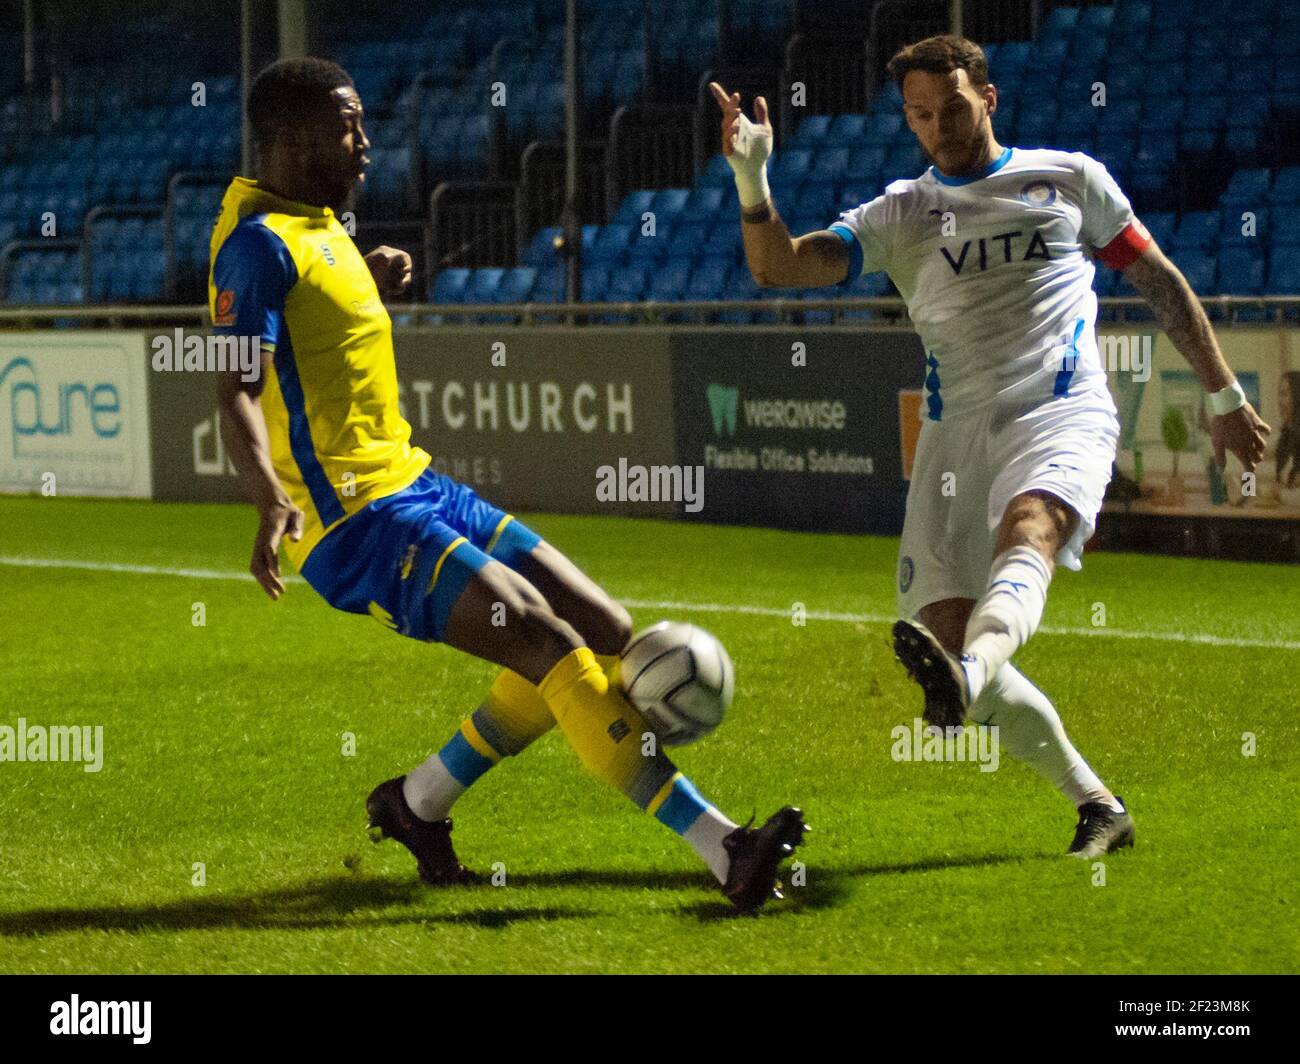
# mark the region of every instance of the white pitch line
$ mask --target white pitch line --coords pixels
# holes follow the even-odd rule
[[[1038,631],[1043,634],[1185,643],[1227,647],[1290,650],[1300,650],[1300,641],[1250,639],[1199,633],[1145,631],[1105,628],[1043,626]],[[253,582],[251,574],[225,570],[193,569],[64,559],[0,556],[0,565],[19,567],[69,569],[137,575],[155,575],[228,581]],[[768,607],[751,605],[648,600],[620,598],[623,604],[632,608],[790,618],[790,608]],[[898,618],[892,615],[807,610],[806,619],[842,623],[889,624]],[[306,583],[299,575],[285,574],[281,579],[287,583]]]

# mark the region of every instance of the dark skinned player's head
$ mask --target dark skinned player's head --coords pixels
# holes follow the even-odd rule
[[[362,179],[369,145],[362,126],[363,109],[350,76],[339,65],[324,59],[308,57],[279,60],[262,71],[253,82],[247,102],[247,112],[260,161],[262,177],[282,193],[315,204],[339,208],[356,182]]]

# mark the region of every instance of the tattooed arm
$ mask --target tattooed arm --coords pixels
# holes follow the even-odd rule
[[[812,232],[799,237],[793,237],[778,214],[772,201],[768,199],[761,205],[742,211],[742,233],[747,262],[755,281],[762,287],[816,288],[837,284],[846,278],[850,258],[847,246],[836,234],[826,230]]]
[[[1126,278],[1149,303],[1160,326],[1192,368],[1203,387],[1211,394],[1232,386],[1236,379],[1221,353],[1209,321],[1198,299],[1183,275],[1153,242],[1123,271]],[[1271,430],[1248,403],[1235,410],[1212,419],[1212,435],[1216,459],[1222,468],[1225,449],[1233,454],[1248,471],[1263,457],[1265,438]]]

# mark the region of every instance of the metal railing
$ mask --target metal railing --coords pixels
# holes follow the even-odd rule
[[[847,299],[775,299],[710,301],[643,301],[614,303],[388,304],[388,310],[398,326],[477,325],[535,325],[616,324],[622,326],[737,326],[728,316],[745,312],[762,314],[760,325],[836,325],[848,328],[912,328],[903,299],[895,297]],[[0,330],[83,324],[92,327],[129,328],[209,325],[208,308],[204,305],[176,306],[82,305],[74,306],[0,306]],[[1261,325],[1300,324],[1300,295],[1260,297],[1238,296],[1204,297],[1201,301],[1207,312],[1218,315],[1216,326],[1252,327]],[[1154,321],[1127,317],[1128,311],[1148,309],[1144,299],[1130,297],[1109,297],[1098,300],[1103,310],[1119,312],[1105,323],[1127,322],[1155,329]],[[1235,316],[1245,310],[1263,310],[1273,317],[1245,320]],[[808,313],[829,314],[829,320],[806,320]],[[866,311],[874,315],[869,321],[854,316]]]

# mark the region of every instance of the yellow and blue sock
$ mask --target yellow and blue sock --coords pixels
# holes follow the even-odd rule
[[[588,770],[629,797],[636,804],[692,844],[721,881],[725,881],[728,858],[721,844],[722,837],[737,826],[709,804],[663,752],[658,742],[647,743],[644,738],[650,730],[644,718],[613,685],[589,648],[579,648],[559,661],[538,686],[562,732]]]

